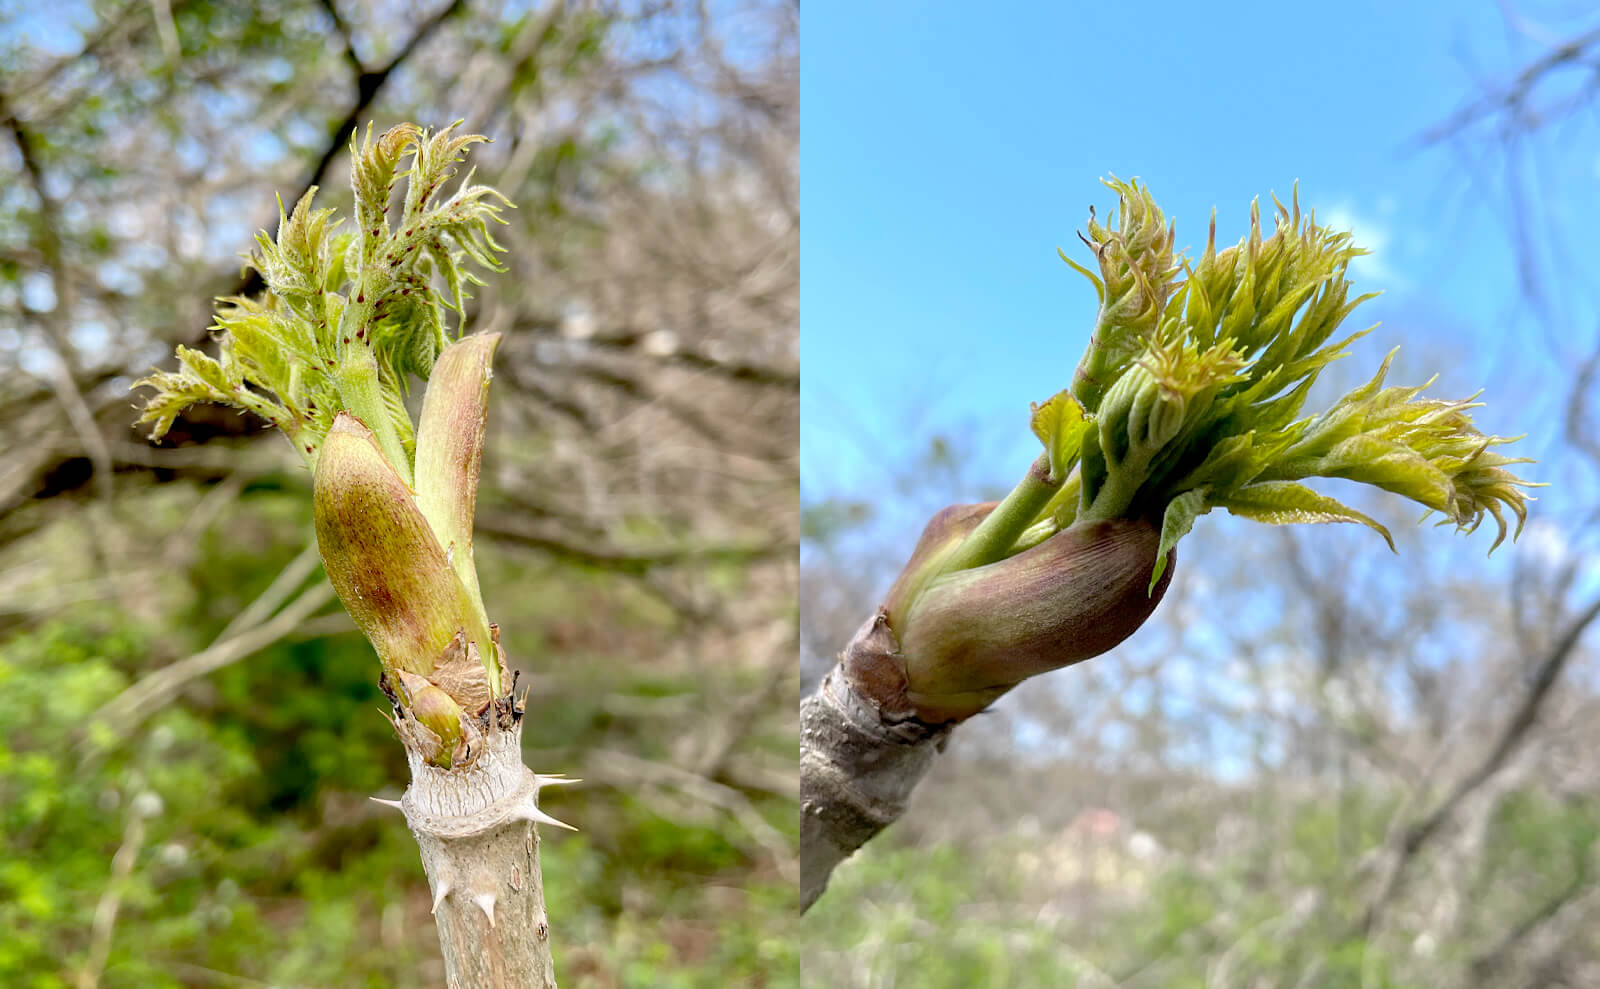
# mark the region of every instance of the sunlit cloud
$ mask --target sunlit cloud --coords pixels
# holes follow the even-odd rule
[[[1356,245],[1366,249],[1369,253],[1354,260],[1350,267],[1350,273],[1359,292],[1370,288],[1398,290],[1408,288],[1411,284],[1394,265],[1397,246],[1391,220],[1378,217],[1343,203],[1337,203],[1325,209],[1317,209],[1318,222],[1332,228],[1352,231]],[[1386,205],[1392,208],[1392,201],[1380,200],[1380,208]],[[1390,210],[1381,209],[1385,214]]]
[[[1526,527],[1518,542],[1519,549],[1545,567],[1555,567],[1566,561],[1573,551],[1569,534],[1556,524],[1543,519],[1534,519]]]

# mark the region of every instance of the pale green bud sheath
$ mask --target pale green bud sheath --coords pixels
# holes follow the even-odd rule
[[[428,675],[459,630],[469,626],[473,609],[465,590],[432,529],[404,483],[379,448],[373,434],[351,414],[341,413],[324,444],[315,474],[313,504],[318,544],[329,579],[354,621],[375,648],[386,670]]]
[[[437,748],[429,758],[430,763],[447,769],[452,765],[454,749],[463,734],[461,721],[462,709],[452,697],[442,689],[430,684],[417,690],[412,699],[411,716],[419,723],[427,728],[437,741]]]
[[[492,360],[500,339],[499,333],[469,336],[445,347],[434,366],[420,416],[416,450],[418,507],[431,525],[466,592],[473,610],[472,635],[482,657],[494,656],[473,553],[473,526],[485,435]],[[498,670],[490,664],[491,690],[498,695]]]

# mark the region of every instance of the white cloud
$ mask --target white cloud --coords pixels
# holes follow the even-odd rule
[[[1536,518],[1527,524],[1518,543],[1519,550],[1529,555],[1539,564],[1552,568],[1564,562],[1572,552],[1571,543],[1567,533],[1558,526],[1546,520]]]
[[[1409,287],[1409,282],[1392,264],[1396,247],[1393,231],[1388,221],[1357,210],[1345,203],[1337,203],[1328,208],[1317,210],[1318,223],[1334,229],[1352,231],[1355,245],[1366,249],[1369,253],[1354,260],[1350,267],[1356,291],[1365,291],[1369,286],[1381,289],[1403,289]],[[1390,202],[1382,198],[1379,202],[1380,212],[1389,212],[1381,207]]]

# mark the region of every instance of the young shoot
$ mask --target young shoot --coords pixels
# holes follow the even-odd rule
[[[1120,197],[1115,224],[1101,224],[1092,211],[1084,243],[1093,251],[1098,272],[1060,256],[1095,285],[1100,305],[1094,329],[1070,388],[1033,407],[1032,428],[1046,450],[1032,471],[948,559],[940,572],[947,573],[1013,557],[1078,522],[1129,519],[1159,520],[1160,536],[1148,584],[1153,590],[1165,569],[1169,551],[1190,530],[1196,518],[1216,508],[1270,524],[1356,522],[1376,530],[1394,548],[1389,531],[1376,520],[1299,482],[1312,477],[1351,479],[1406,496],[1468,533],[1491,515],[1499,529],[1492,551],[1507,535],[1509,513],[1519,534],[1525,520],[1528,483],[1506,469],[1529,459],[1507,457],[1494,449],[1515,439],[1482,434],[1472,423],[1476,401],[1423,398],[1427,386],[1383,387],[1393,350],[1370,381],[1315,415],[1302,414],[1307,394],[1320,372],[1368,329],[1333,339],[1343,322],[1370,294],[1350,297],[1349,262],[1366,252],[1311,216],[1275,200],[1275,230],[1264,236],[1258,203],[1252,205],[1249,234],[1233,246],[1217,250],[1214,212],[1205,250],[1196,261],[1173,253],[1175,233],[1145,186],[1113,179],[1105,183]]]
[[[468,284],[482,284],[474,269],[502,270],[489,226],[510,203],[498,192],[467,177],[446,192],[457,166],[482,135],[457,133],[460,121],[435,133],[406,122],[351,146],[354,223],[345,227],[331,209],[313,208],[314,187],[286,214],[280,200],[278,236],[257,235],[258,250],[246,259],[267,285],[261,298],[225,297],[216,318],[217,357],[180,345],[177,371],[158,371],[135,384],[153,389],[142,416],[158,440],[190,405],[209,402],[253,412],[281,430],[314,473],[314,509],[319,547],[331,583],[382,661],[389,683],[408,706],[413,702],[412,680],[439,672],[445,654],[471,656],[492,697],[499,697],[504,671],[484,606],[472,554],[472,524],[486,415],[488,382],[496,335],[463,337]],[[404,403],[414,377],[430,382],[417,425]],[[457,703],[473,705],[478,691],[455,678]],[[443,704],[430,692],[428,708],[437,715]],[[458,635],[468,648],[451,651]]]
[[[373,432],[385,456],[408,485],[414,481],[415,429],[404,404],[412,376],[426,380],[450,336],[460,337],[465,314],[466,284],[483,284],[472,268],[503,271],[495,256],[505,249],[492,238],[488,223],[505,223],[499,212],[511,203],[492,187],[474,184],[470,172],[449,196],[444,190],[472,144],[489,140],[480,134],[456,134],[460,121],[434,133],[404,122],[373,140],[370,126],[359,147],[352,143],[353,227],[333,218],[335,210],[314,208],[315,186],[286,215],[280,200],[277,238],[258,233],[258,250],[245,260],[263,276],[267,289],[261,298],[225,297],[215,320],[218,357],[180,345],[178,371],[157,371],[134,386],[154,388],[140,421],[153,423],[152,439],[160,439],[186,407],[209,402],[252,412],[281,430],[312,469],[338,412],[350,412]],[[405,180],[403,204],[394,203],[395,184]],[[447,332],[452,312],[455,333]]]

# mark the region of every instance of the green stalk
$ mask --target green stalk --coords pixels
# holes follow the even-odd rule
[[[509,201],[468,177],[441,197],[470,146],[488,138],[455,132],[459,122],[434,133],[406,123],[352,146],[351,167],[357,225],[335,233],[334,210],[312,208],[313,189],[280,219],[277,237],[261,233],[251,260],[269,289],[263,299],[228,298],[216,317],[218,356],[179,346],[179,370],[157,372],[137,383],[155,390],[142,415],[158,440],[186,408],[203,400],[246,409],[281,427],[311,467],[317,544],[330,583],[380,658],[383,684],[411,767],[411,784],[400,801],[380,801],[401,810],[419,845],[442,949],[444,981],[453,986],[555,989],[538,851],[537,824],[561,825],[538,808],[540,787],[570,781],[533,774],[522,761],[521,732],[525,707],[505,688],[497,628],[488,622],[471,553],[473,511],[481,460],[492,337],[468,338],[428,388],[435,414],[417,436],[415,461],[408,452],[413,426],[397,390],[413,376],[428,380],[447,344],[443,309],[464,318],[462,283],[477,283],[465,263],[499,271],[497,245],[487,230]],[[407,191],[404,224],[396,231],[386,219],[395,184],[403,179]]]
[[[1148,478],[1147,470],[1150,457],[1144,456],[1141,463],[1131,466],[1127,458],[1118,466],[1111,469],[1092,503],[1082,508],[1077,517],[1078,521],[1108,520],[1125,516],[1141,486]]]
[[[1067,477],[1044,508],[1041,514],[1057,523],[1058,529],[1065,528],[1073,524],[1081,507],[1078,503],[1081,495],[1082,479],[1079,465],[1074,464]]]
[[[370,346],[353,346],[346,350],[344,360],[335,375],[335,382],[347,410],[372,430],[382,450],[408,487],[415,488],[412,466],[383,399],[377,362]]]
[[[1011,555],[1017,538],[1035,521],[1061,485],[1051,480],[1048,455],[1041,455],[1031,466],[1025,476],[969,536],[941,567],[941,573],[951,573],[995,562]]]

